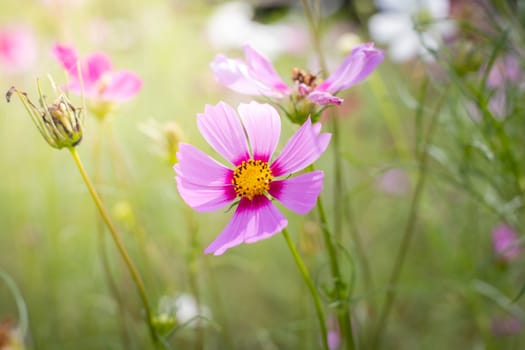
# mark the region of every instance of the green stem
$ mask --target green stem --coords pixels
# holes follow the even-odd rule
[[[362,271],[365,290],[366,295],[371,295],[374,289],[373,281],[370,267],[367,256],[355,219],[353,212],[351,198],[350,196],[345,196],[347,192],[345,184],[342,177],[341,150],[340,142],[339,123],[337,112],[334,110],[332,113],[332,142],[334,161],[334,200],[333,204],[334,216],[334,232],[335,242],[339,244],[342,240],[343,220],[344,216],[347,220],[350,234],[355,246],[355,250],[359,260]]]
[[[388,284],[385,301],[381,310],[378,323],[373,338],[373,349],[379,347],[384,333],[391,310],[397,295],[397,286],[407,254],[409,247],[414,235],[418,214],[418,209],[426,178],[428,165],[428,147],[432,139],[432,137],[445,94],[443,94],[440,99],[430,121],[426,138],[420,152],[418,152],[419,164],[419,173],[415,189],[412,198],[407,222],[398,253],[397,254]]]
[[[234,343],[231,333],[232,335],[230,324],[228,317],[229,313],[225,312],[226,308],[224,304],[223,299],[219,291],[217,279],[217,274],[213,268],[210,264],[209,256],[205,256],[203,259],[203,263],[206,273],[208,277],[209,284],[208,289],[214,301],[214,304],[218,314],[222,318],[221,322],[221,332],[224,337],[224,348],[229,349],[234,349]]]
[[[191,210],[186,206],[187,211],[186,216],[188,223],[188,229],[190,236],[190,248],[187,256],[189,285],[196,303],[197,311],[197,315],[202,315],[200,293],[198,279],[199,252],[198,231]],[[201,322],[198,322],[195,328],[195,350],[200,350],[204,349],[204,328]]]
[[[333,207],[334,213],[334,234],[336,242],[341,242],[342,236],[342,212],[344,201],[340,200],[345,191],[343,187],[342,174],[342,169],[340,149],[340,135],[338,131],[340,127],[339,125],[338,116],[334,110],[331,117],[332,127],[332,143],[334,162],[334,185],[333,183],[334,197]]]
[[[343,211],[347,220],[352,240],[355,246],[355,251],[360,263],[361,271],[363,275],[364,288],[366,297],[371,297],[375,289],[368,257],[366,250],[357,225],[353,211],[351,197],[347,197],[346,200],[342,201]],[[369,298],[369,312],[372,312],[375,306],[372,298]],[[336,235],[336,242],[339,242]]]
[[[106,281],[110,291],[117,304],[122,342],[125,349],[132,349],[131,344],[126,323],[125,310],[124,302],[118,288],[117,284],[111,271],[108,251],[106,245],[104,227],[104,223],[100,217],[97,221],[98,239],[98,247]]]
[[[329,229],[321,199],[318,198],[317,204],[321,222],[322,230],[330,261],[331,272],[335,285],[335,291],[338,304],[337,312],[339,324],[343,336],[346,349],[351,350],[355,348],[349,308],[345,300],[346,298],[344,291],[346,287],[342,280],[334,241]],[[325,59],[321,48],[320,33],[319,27],[315,22],[313,14],[308,0],[301,0],[303,8],[309,24],[314,48],[318,55],[319,62],[324,75],[328,73]],[[336,186],[342,184],[342,176],[341,157],[339,157],[339,130],[337,118],[332,118],[333,130],[335,163],[335,191],[334,200],[337,208],[342,201],[341,186]],[[341,210],[335,211],[335,221],[338,232],[341,232],[342,222]]]
[[[326,76],[327,74],[327,67],[326,62],[322,53],[320,38],[320,32],[318,27],[315,22],[311,8],[307,0],[301,0],[302,6],[308,21],[311,33],[314,49],[318,55],[319,63],[323,72],[323,75]]]
[[[29,319],[27,306],[21,292],[16,283],[6,272],[0,269],[0,280],[3,280],[7,286],[10,292],[14,297],[18,312],[18,323],[20,331],[22,337],[27,337],[29,330]]]
[[[122,342],[125,349],[132,349],[132,347],[126,322],[124,301],[118,289],[118,287],[110,267],[110,261],[105,239],[105,228],[103,218],[97,215],[98,247],[107,285],[117,304]],[[102,131],[98,134],[94,143],[93,161],[94,167],[94,185],[100,185],[100,180],[102,176],[101,168],[101,162],[100,153],[102,140],[105,133],[105,129],[101,127]]]
[[[326,325],[326,321],[321,303],[320,297],[312,280],[308,271],[299,254],[286,229],[283,229],[282,233],[297,265],[308,288],[311,294],[314,303],[318,318],[322,336],[322,342],[324,350],[329,350],[327,332]]]
[[[343,281],[337,255],[337,251],[335,243],[329,229],[324,207],[320,196],[317,201],[317,206],[321,225],[321,229],[329,258],[330,268],[334,285],[334,290],[337,303],[337,311],[338,319],[342,335],[344,340],[345,348],[349,350],[355,349],[352,326],[350,316],[349,306],[347,302],[347,297],[345,294],[345,290],[348,286]]]
[[[76,148],[69,148],[76,165],[99,211],[108,228],[121,256],[125,263],[137,288],[146,313],[147,323],[150,333],[150,335],[155,345],[162,348],[163,345],[158,336],[152,323],[152,314],[147,295],[144,284],[125,247],[119,233],[111,220],[107,211],[86,172],[81,161]]]

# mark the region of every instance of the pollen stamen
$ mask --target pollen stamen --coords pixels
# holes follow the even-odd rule
[[[257,195],[262,195],[269,190],[271,181],[274,179],[270,168],[267,162],[264,162],[260,160],[253,160],[251,159],[247,161],[243,161],[240,165],[235,168],[232,181],[237,196],[247,198],[251,200]]]
[[[303,84],[308,87],[308,88],[313,89],[315,88],[317,84],[316,79],[317,79],[317,75],[301,70],[297,68],[293,68],[292,71],[292,81],[295,83],[299,84]]]

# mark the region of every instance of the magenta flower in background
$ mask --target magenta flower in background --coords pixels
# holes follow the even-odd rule
[[[508,83],[512,83],[517,84],[521,82],[523,75],[520,66],[520,62],[518,58],[514,55],[509,54],[499,59],[492,66],[487,79],[487,85],[492,88],[500,88],[504,87]]]
[[[37,53],[37,48],[36,41],[33,34],[30,29],[20,26],[15,27],[0,28],[0,67],[3,71],[13,73],[19,73],[29,70],[36,61]]]
[[[278,156],[272,159],[280,137],[281,121],[278,112],[270,105],[253,102],[239,105],[238,113],[228,104],[221,102],[214,106],[206,106],[205,112],[197,116],[198,128],[210,146],[228,162],[230,166],[225,166],[189,144],[181,143],[177,155],[179,163],[174,166],[178,191],[186,203],[197,211],[203,212],[214,211],[229,205],[238,199],[238,205],[229,223],[216,239],[206,248],[205,253],[223,254],[226,250],[242,243],[252,243],[268,238],[284,229],[287,225],[287,220],[271,201],[276,199],[289,209],[300,214],[305,214],[312,209],[322,189],[323,171],[313,171],[290,177],[316,161],[327,148],[331,135],[326,133],[320,133],[321,124],[312,124],[309,118],[292,137]]]
[[[327,326],[327,339],[329,350],[336,350],[340,348],[341,342],[341,331],[339,326],[338,321],[335,317],[331,317],[328,319]]]
[[[377,184],[380,190],[390,195],[402,196],[410,191],[410,179],[407,173],[401,169],[397,168],[393,168],[381,174],[383,175],[378,179]]]
[[[103,53],[94,53],[88,56],[81,62],[74,48],[70,46],[60,44],[56,44],[53,49],[53,54],[68,73],[70,80],[68,89],[74,93],[81,94],[82,84],[86,98],[93,100],[107,102],[123,102],[132,98],[138,93],[142,86],[142,81],[135,73],[125,70],[115,71],[108,57]],[[80,63],[80,70],[82,81],[80,79],[78,65]]]
[[[492,67],[487,78],[487,86],[492,89],[492,94],[490,98],[488,107],[495,118],[502,120],[507,115],[507,94],[506,87],[512,85],[522,89],[523,74],[520,67],[520,60],[514,55],[508,54],[499,58],[498,58]]]
[[[302,96],[319,105],[333,104],[340,105],[344,99],[334,96],[338,92],[346,89],[364,80],[377,66],[383,59],[383,52],[375,48],[373,43],[366,43],[355,47],[339,67],[325,80],[319,83],[314,75],[295,69],[292,75],[294,85],[293,89],[287,86],[275,70],[270,61],[250,46],[246,45],[244,49],[245,57],[245,62],[238,59],[231,59],[221,54],[217,55],[211,64],[211,68],[216,78],[220,83],[237,92],[250,95],[256,95],[279,98],[287,96],[293,93]]]
[[[522,331],[523,327],[523,322],[518,317],[514,316],[499,316],[501,317],[496,317],[492,319],[491,324],[491,331],[493,335],[498,337],[513,336],[518,334]]]
[[[501,260],[505,262],[509,262],[517,259],[521,253],[522,249],[518,241],[518,237],[516,233],[513,228],[506,224],[501,224],[492,230],[492,238],[493,248],[495,253]]]

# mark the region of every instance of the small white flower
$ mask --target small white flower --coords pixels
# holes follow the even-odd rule
[[[393,62],[403,62],[411,59],[419,55],[424,59],[432,59],[428,49],[434,50],[438,49],[444,37],[449,36],[454,33],[455,29],[454,23],[447,19],[450,7],[449,0],[375,0],[377,7],[382,11],[371,17],[368,24],[371,37],[380,44],[389,44],[389,55]]]
[[[192,295],[188,294],[182,294],[177,297],[175,302],[176,312],[176,317],[179,323],[184,323],[189,321],[198,317],[211,318],[211,313],[208,307],[204,305],[198,305],[196,299]]]
[[[283,20],[273,24],[263,24],[253,21],[254,10],[252,6],[249,2],[234,1],[227,2],[218,6],[208,21],[206,33],[208,39],[214,48],[219,49],[230,49],[241,48],[248,44],[255,48],[269,58],[274,58],[285,52],[294,52],[301,51],[306,47],[308,40],[308,34],[305,28],[294,24],[293,21]]]
[[[173,315],[179,325],[191,322],[187,325],[191,327],[197,325],[202,324],[203,319],[211,319],[212,315],[210,310],[206,305],[198,304],[195,298],[191,294],[183,293],[175,297],[171,296],[163,296],[159,302],[159,314]]]

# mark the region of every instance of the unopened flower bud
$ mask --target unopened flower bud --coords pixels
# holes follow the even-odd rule
[[[139,126],[142,132],[154,141],[154,151],[167,161],[171,166],[178,161],[176,155],[178,151],[179,144],[184,138],[184,134],[179,125],[174,121],[170,121],[163,124],[160,123],[155,120],[150,120]]]
[[[122,200],[117,202],[114,206],[112,211],[115,219],[122,223],[129,230],[133,230],[136,226],[136,220],[135,215],[131,204],[127,201]]]
[[[172,121],[164,124],[164,134],[166,142],[166,150],[168,161],[172,164],[176,163],[177,159],[176,155],[178,151],[179,146],[179,142],[183,139],[183,134],[180,128],[176,122]]]
[[[162,313],[153,317],[152,322],[158,334],[164,336],[168,334],[174,329],[177,324],[176,320],[174,316],[166,313]]]
[[[16,93],[26,108],[35,125],[48,144],[55,148],[60,149],[65,147],[69,148],[74,147],[79,144],[82,139],[83,129],[82,123],[83,121],[83,110],[73,106],[67,97],[63,93],[58,96],[53,104],[48,105],[37,81],[37,85],[39,94],[39,106],[35,105],[28,97],[26,93],[12,86],[6,94],[6,98],[9,103],[13,93]]]

